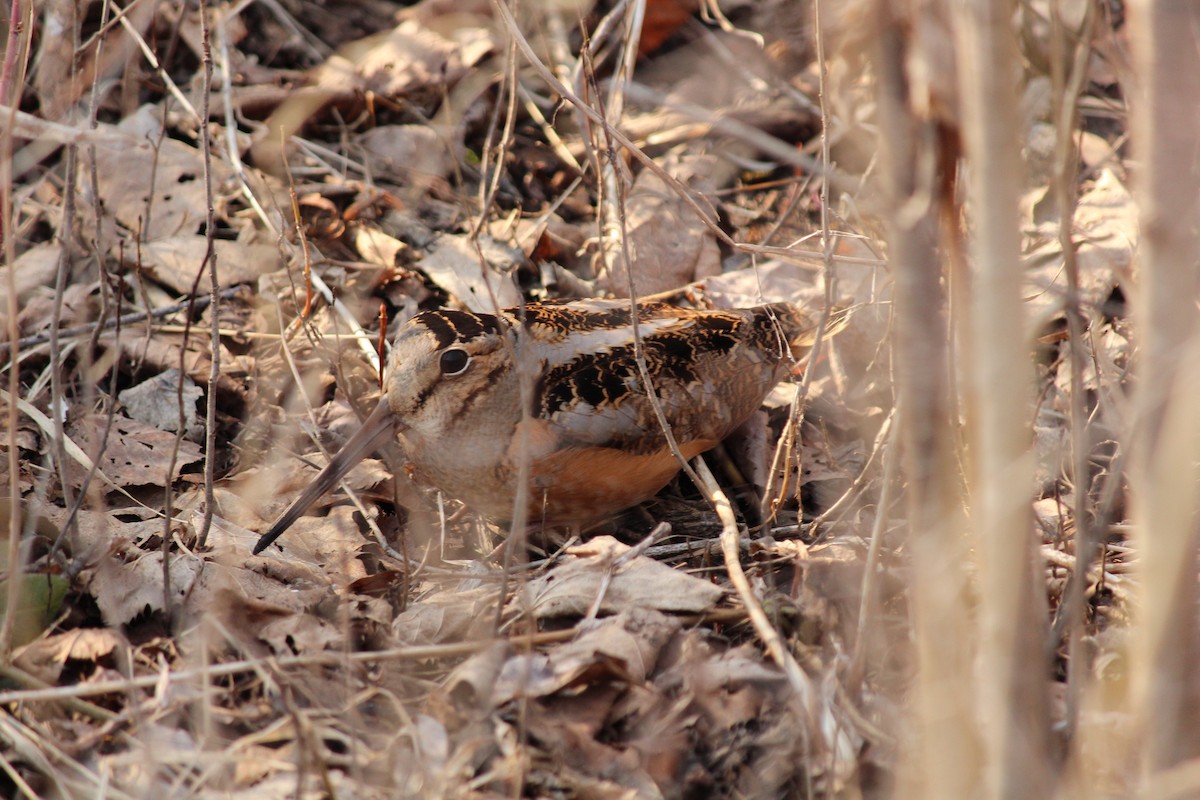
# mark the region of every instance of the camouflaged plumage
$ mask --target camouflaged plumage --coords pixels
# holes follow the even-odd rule
[[[390,436],[397,436],[413,466],[435,486],[484,514],[505,520],[511,512],[519,465],[526,458],[531,466],[531,518],[549,523],[587,524],[652,497],[680,469],[655,416],[637,365],[631,311],[625,300],[546,301],[487,315],[448,309],[420,313],[402,327],[394,342],[385,379],[386,397],[361,430],[259,544],[261,549],[358,461]],[[701,311],[648,302],[638,304],[638,327],[648,375],[681,450],[689,458],[716,445],[760,406],[767,393],[811,347],[816,324],[793,305],[780,303],[745,309]],[[846,313],[836,313],[829,327],[833,333],[845,325]]]

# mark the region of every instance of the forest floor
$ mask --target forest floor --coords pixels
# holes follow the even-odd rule
[[[207,27],[193,2],[83,3],[50,3],[22,30],[32,54],[27,81],[12,47],[4,71],[23,90],[8,138],[12,179],[0,308],[16,293],[18,345],[5,324],[0,406],[17,410],[0,429],[5,525],[14,496],[23,511],[22,579],[9,578],[0,704],[0,794],[15,797],[844,797],[888,795],[897,781],[912,660],[906,513],[896,467],[891,285],[880,203],[874,87],[852,2],[824,21],[824,74],[808,3],[649,2],[636,39],[624,4],[522,3],[514,20],[490,2],[321,2],[210,3]],[[376,403],[381,318],[391,332],[418,310],[630,293],[621,240],[627,241],[637,291],[701,308],[798,301],[818,316],[827,300],[855,309],[849,327],[827,343],[804,381],[780,386],[762,411],[707,459],[743,525],[732,539],[698,491],[682,478],[599,536],[514,554],[496,550],[508,533],[409,477],[402,460],[368,459],[260,557],[250,547]],[[1124,391],[1129,345],[1123,293],[1138,235],[1126,173],[1121,20],[1095,21],[1079,97],[1070,215],[1089,330],[1087,373],[1094,508],[1113,531],[1086,591],[1095,648],[1126,611],[1124,508],[1113,405]],[[1060,601],[1074,563],[1063,267],[1049,26],[1029,5],[1024,12],[1022,253],[1031,326],[1010,333],[1036,343],[1036,526],[1061,674],[1045,676],[1052,695],[1063,696],[1066,647]]]

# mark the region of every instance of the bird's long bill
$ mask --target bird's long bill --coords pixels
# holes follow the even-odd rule
[[[394,415],[389,408],[385,397],[359,429],[267,532],[260,537],[252,552],[257,555],[285,532],[312,504],[335,486],[358,463],[385,444],[395,432]]]

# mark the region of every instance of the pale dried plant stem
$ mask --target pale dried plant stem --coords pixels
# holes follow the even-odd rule
[[[705,495],[708,500],[713,501],[703,482],[684,456],[664,411],[656,389],[653,384],[646,361],[644,347],[640,331],[637,307],[637,292],[634,267],[629,247],[624,187],[618,184],[615,200],[618,227],[618,240],[625,269],[630,306],[630,319],[635,361],[641,383],[668,448],[686,475]],[[617,159],[615,146],[607,133],[610,127],[606,124],[603,128],[607,142],[606,156],[610,164],[615,163]],[[696,459],[696,463],[703,464],[701,457]]]
[[[7,338],[11,344],[6,421],[8,444],[7,463],[9,479],[8,539],[5,557],[7,580],[5,595],[6,608],[15,609],[20,603],[21,581],[17,579],[20,572],[22,532],[23,528],[17,438],[20,360],[18,347],[19,329],[17,321],[19,309],[15,273],[16,247],[13,235],[3,235],[3,243],[7,280]],[[6,233],[16,230],[13,202],[13,119],[20,102],[20,90],[13,91],[13,87],[24,87],[31,32],[32,6],[12,0],[9,16],[9,33],[2,70],[4,83],[0,95],[0,110],[7,122],[0,131],[0,224]],[[11,653],[11,638],[16,614],[5,614],[0,625],[0,663],[8,663]]]
[[[203,174],[206,196],[206,219],[205,250],[189,293],[189,307],[194,307],[200,282],[206,273],[210,276],[210,378],[207,393],[205,461],[204,474],[205,507],[197,541],[203,546],[212,523],[213,507],[213,452],[215,448],[215,392],[220,367],[219,294],[214,237],[215,218],[211,177],[211,148],[209,120],[209,100],[212,82],[212,61],[206,1],[200,0],[200,7],[203,56],[203,77],[201,88],[203,95],[202,113],[198,119],[198,134],[201,146]],[[171,582],[171,547],[173,540],[172,525],[174,510],[174,476],[180,447],[187,429],[184,402],[184,386],[187,375],[186,358],[192,327],[190,314],[182,338],[178,365],[179,377],[175,388],[176,414],[176,428],[174,441],[164,478],[164,516],[161,550],[162,566],[163,610],[170,617],[174,610]],[[149,219],[154,195],[147,195],[146,219]],[[155,183],[152,171],[151,186]],[[197,112],[188,106],[194,116]],[[165,125],[160,134],[165,135]]]
[[[624,263],[630,306],[630,318],[634,358],[640,380],[668,448],[690,480],[707,495],[700,479],[682,452],[664,412],[646,363],[637,310],[638,295],[633,260],[629,249],[624,183],[620,178],[620,161],[617,156],[616,144],[624,139],[615,125],[609,124],[605,106],[597,102],[597,108],[582,106],[589,118],[597,122],[604,145],[602,163],[597,169],[601,177],[601,187],[606,189],[603,206],[610,209],[606,217],[612,221],[605,225],[613,231],[612,237],[605,235],[606,241],[615,241],[620,249],[619,256]],[[525,56],[532,57],[532,51],[527,51]],[[513,32],[514,39],[520,32]],[[547,69],[545,77],[551,77]]]
[[[216,27],[218,48],[220,56],[221,97],[225,123],[224,129],[226,146],[225,157],[237,177],[242,194],[268,232],[278,237],[283,226],[282,220],[278,214],[271,216],[253,193],[240,152],[237,137],[237,116],[234,111],[232,82],[233,70],[229,45],[228,22],[238,12],[238,8],[220,12]],[[324,292],[328,301],[332,299],[327,287]]]
[[[115,19],[125,30],[138,46],[147,62],[155,71],[158,78],[162,80],[168,92],[191,117],[198,124],[202,123],[202,118],[159,61],[153,50],[139,31],[130,22],[126,15],[122,14]]]
[[[795,444],[798,434],[798,427],[800,420],[803,394],[801,390],[797,390],[789,406],[789,414],[778,442],[775,446],[759,505],[759,512],[763,526],[768,526],[774,522],[780,506],[784,499],[788,484],[787,477],[792,467],[792,455],[799,451]],[[797,464],[798,472],[802,468]]]
[[[96,774],[60,746],[58,742],[41,729],[28,726],[13,715],[0,715],[0,740],[10,743],[11,751],[20,754],[27,767],[31,767],[49,780],[53,796],[68,797],[104,797],[116,800],[131,800],[131,795],[107,784],[106,776]]]
[[[1131,95],[1131,138],[1140,167],[1134,180],[1139,207],[1141,283],[1133,301],[1140,346],[1130,460],[1130,480],[1141,564],[1138,621],[1131,650],[1129,709],[1136,719],[1130,741],[1139,745],[1143,779],[1200,755],[1200,708],[1195,690],[1195,665],[1200,657],[1196,628],[1198,511],[1200,507],[1200,478],[1196,467],[1200,444],[1200,417],[1195,414],[1195,398],[1200,395],[1200,328],[1196,305],[1200,290],[1198,217],[1200,213],[1200,173],[1197,166],[1197,117],[1200,112],[1200,50],[1197,46],[1200,5],[1133,0],[1128,5],[1134,71],[1139,80]]]
[[[557,157],[572,169],[582,174],[584,169],[567,147],[557,130],[543,114],[532,93],[523,86],[518,85],[518,90],[525,111],[538,126],[543,136],[545,136],[548,144]]]
[[[4,130],[12,132],[13,136],[24,139],[39,140],[61,145],[76,144],[92,144],[103,147],[138,150],[149,149],[145,139],[108,125],[97,129],[80,128],[74,125],[46,120],[27,112],[9,109]]]
[[[836,763],[844,764],[846,758],[853,758],[853,751],[847,729],[838,725],[831,707],[799,664],[789,648],[787,642],[771,622],[758,599],[740,562],[741,535],[731,504],[702,458],[695,458],[695,463],[700,487],[704,490],[715,509],[722,526],[720,537],[721,549],[729,579],[744,607],[753,627],[768,654],[784,674],[795,694],[809,724],[809,730],[800,732],[801,736],[814,737],[822,743],[823,749],[815,752],[827,753]]]
[[[814,34],[816,42],[821,129],[820,133],[822,176],[820,195],[820,231],[823,268],[824,300],[811,349],[807,356],[808,364],[797,392],[793,397],[789,412],[787,444],[789,448],[794,447],[798,476],[795,486],[795,498],[799,501],[801,486],[798,475],[802,470],[800,447],[804,414],[804,405],[819,361],[827,327],[833,309],[836,293],[836,273],[834,257],[835,241],[830,228],[831,177],[833,168],[830,147],[830,118],[827,93],[827,64],[821,18],[822,0],[813,0]],[[771,507],[772,515],[777,511],[778,503]],[[770,495],[764,494],[764,501]]]
[[[498,313],[500,305],[489,277],[489,269],[479,239],[487,223],[489,211],[495,200],[504,172],[503,167],[515,124],[518,90],[517,47],[511,32],[505,51],[503,87],[506,95],[504,123],[498,140],[493,147],[492,141],[496,130],[495,117],[490,126],[484,152],[478,223],[471,231],[471,243],[479,260],[481,278],[493,307]],[[528,451],[528,425],[519,425],[515,433],[517,450],[521,455],[517,460],[516,490],[514,494],[509,534],[504,547],[502,572],[492,629],[498,633],[502,627],[514,559],[519,553],[524,556],[530,516],[531,493],[529,484],[532,466]],[[532,359],[526,348],[523,336],[517,335],[512,339],[513,358],[518,367],[518,387],[523,421],[529,416],[533,389]],[[489,177],[488,159],[494,159],[495,165]]]
[[[1086,329],[1080,289],[1079,268],[1073,236],[1076,204],[1078,101],[1085,87],[1090,50],[1093,7],[1087,3],[1083,24],[1078,36],[1066,30],[1061,0],[1052,8],[1052,78],[1056,116],[1055,170],[1051,187],[1059,215],[1059,236],[1068,288],[1066,308],[1069,337],[1071,463],[1074,485],[1073,511],[1076,565],[1067,585],[1064,599],[1066,619],[1069,626],[1066,732],[1073,736],[1078,721],[1081,701],[1091,666],[1087,654],[1085,593],[1088,575],[1095,553],[1096,539],[1090,492],[1088,425],[1083,374],[1087,358]],[[1075,41],[1073,53],[1067,50],[1068,38]]]
[[[479,206],[477,220],[471,231],[472,241],[478,249],[478,238],[485,230],[489,221],[489,215],[505,174],[505,162],[515,123],[519,83],[517,73],[516,47],[511,38],[506,46],[501,93],[505,101],[495,105],[481,155],[481,179],[479,187]],[[480,251],[482,279],[488,291],[494,295],[489,279],[486,261]],[[501,109],[503,109],[503,125],[497,137],[497,124],[500,118]],[[493,295],[493,306],[498,307]]]
[[[787,142],[737,118],[736,112],[717,116],[713,110],[697,104],[685,102],[660,90],[656,90],[643,84],[631,84],[627,90],[628,96],[638,102],[659,107],[664,111],[684,117],[702,126],[698,132],[715,137],[726,137],[741,141],[761,151],[767,157],[781,165],[791,166],[828,180],[834,190],[850,193],[860,188],[858,177],[850,175],[831,164],[827,169],[819,159]],[[738,244],[745,249],[754,249],[750,245]]]
[[[624,262],[628,281],[636,353],[640,359],[641,347],[635,302],[638,297],[634,283],[634,265],[629,257],[624,207],[626,197],[625,164],[615,157],[616,150],[606,130],[607,124],[596,131],[598,143],[592,150],[605,155],[596,159],[602,187],[600,223],[600,242],[605,266],[611,274],[618,262]],[[644,0],[623,0],[605,18],[598,27],[597,37],[589,40],[577,63],[578,82],[584,81],[599,91],[592,57],[602,35],[599,31],[614,28],[619,20],[624,19],[626,33],[620,59],[606,98],[595,97],[596,107],[605,121],[610,120],[613,128],[621,126],[625,103],[625,94],[632,80],[644,11]]]
[[[0,756],[0,766],[23,797],[29,798],[31,800],[38,800],[38,795],[13,766],[7,758]]]
[[[621,168],[624,164],[618,159],[614,140],[617,126],[607,121],[614,112],[618,123],[624,103],[622,91],[614,91],[607,106],[598,103],[600,118],[600,130],[605,146],[600,168],[603,183],[606,188],[604,205],[610,209],[605,216],[610,222],[606,227],[613,235],[604,234],[605,243],[615,240],[619,248],[619,257],[624,263],[630,306],[630,317],[635,361],[643,388],[669,448],[684,472],[694,484],[708,495],[700,478],[683,454],[663,409],[649,372],[639,325],[637,306],[638,293],[635,276],[635,265],[629,248],[628,227],[626,212],[626,190]],[[644,9],[644,0],[633,0],[629,15],[629,28],[622,66],[623,87],[631,80]],[[696,464],[703,464],[702,459],[697,459]]]
[[[875,615],[880,611],[880,565],[887,522],[891,517],[891,507],[901,460],[897,434],[903,424],[885,426],[887,446],[882,455],[883,470],[873,524],[864,567],[854,645],[849,666],[846,671],[845,685],[848,691],[857,696],[861,690],[866,673],[866,661],[868,649],[873,645],[877,631]],[[900,418],[900,413],[895,406],[889,419]]]
[[[98,189],[100,183],[96,145],[87,147],[88,182],[82,194],[91,197],[95,228],[90,244],[99,274],[100,304],[98,323],[104,323],[112,315],[120,315],[122,296],[120,289],[116,290],[115,309],[112,294],[113,276],[108,269],[108,261],[103,244],[104,234],[102,193]],[[122,367],[121,330],[119,324],[115,327],[113,347],[117,355],[108,370],[110,381],[104,431],[95,447],[95,460],[99,461],[108,447],[117,406],[112,400],[116,395]],[[81,482],[79,494],[47,556],[54,556],[68,536],[73,534],[79,513],[90,496],[96,500],[95,505],[102,505],[104,500],[91,491],[95,470],[90,470]],[[93,131],[97,126],[102,81],[93,71],[87,106],[87,127]],[[100,327],[96,327],[85,347],[80,348],[85,360],[80,371],[85,374],[94,368],[92,354],[99,351]],[[83,400],[85,407],[96,407],[96,386],[88,380],[83,387]],[[94,63],[100,63],[105,49],[106,37],[94,37]],[[114,4],[109,0],[102,4],[100,27],[105,28]],[[87,238],[81,233],[81,239]]]
[[[826,83],[828,74],[821,12],[822,0],[814,0],[813,7],[819,94],[821,169],[818,174],[823,175],[820,191],[820,235],[824,283],[824,302],[818,322],[816,336],[808,357],[808,367],[805,371],[799,388],[793,396],[783,435],[777,443],[760,504],[760,513],[766,526],[773,521],[784,498],[788,483],[785,476],[776,495],[775,484],[781,472],[785,475],[792,469],[792,455],[795,456],[798,474],[802,468],[799,444],[801,438],[804,415],[804,404],[819,360],[827,326],[834,303],[836,278],[834,254],[835,243],[830,226],[830,187],[833,168],[830,151],[830,121]],[[802,483],[797,478],[794,490],[798,501]],[[781,216],[775,223],[780,227],[785,221]]]
[[[645,11],[645,0],[623,0],[614,11],[621,10],[625,29],[619,60],[613,77],[608,82],[607,98],[597,97],[597,105],[604,104],[601,109],[606,120],[611,120],[614,127],[621,127],[626,105],[626,95],[633,80]],[[623,261],[630,280],[629,286],[631,305],[637,298],[632,280],[635,267],[629,257],[627,236],[628,232],[624,206],[627,199],[624,163],[613,158],[616,152],[610,136],[604,136],[608,158],[600,159],[601,173],[606,190],[603,194],[607,212],[602,217],[606,222],[602,244],[607,252],[612,252],[615,244],[620,251],[619,258]],[[580,64],[587,69],[595,69],[594,61],[580,57]],[[599,85],[594,72],[585,72],[585,77],[594,85]],[[633,322],[637,339],[636,307]],[[610,269],[615,259],[605,259]]]
[[[912,109],[907,73],[914,43],[903,36],[898,2],[875,0],[869,19],[879,111],[881,168],[886,190],[887,231],[895,290],[895,369],[899,398],[904,410],[899,427],[907,489],[909,555],[913,559],[909,592],[916,666],[910,705],[915,736],[900,763],[900,796],[955,800],[972,795],[979,787],[981,759],[969,646],[972,640],[964,565],[968,562],[961,514],[952,426],[948,342],[937,240],[936,134],[932,122]]]
[[[969,382],[970,510],[978,588],[975,652],[977,713],[983,736],[983,781],[977,796],[993,798],[1045,797],[1049,781],[1047,758],[1049,729],[1047,683],[1051,675],[1043,650],[1047,620],[1034,601],[1039,570],[1035,574],[1032,503],[1034,467],[1029,421],[1033,398],[1033,370],[1024,333],[1018,204],[1021,189],[1015,64],[1019,63],[1011,2],[970,1],[956,5],[955,24],[971,230],[972,273],[966,322],[970,327],[964,375]]]
[[[858,496],[873,474],[872,468],[877,460],[887,460],[889,450],[897,445],[894,431],[895,419],[898,415],[897,407],[893,406],[889,411],[876,435],[867,459],[849,487],[810,524],[809,532],[816,542],[825,536],[820,530],[830,518],[845,516],[843,512],[852,500]]]
[[[695,211],[707,227],[722,240],[734,246],[734,241],[716,223],[716,216],[711,207],[693,192],[672,176],[634,144],[627,136],[614,126],[608,124],[602,113],[590,105],[555,77],[548,67],[542,62],[519,28],[505,0],[493,0],[493,6],[509,34],[526,59],[538,74],[550,87],[592,123],[599,126],[618,144],[634,158],[676,190],[684,201]]]
[[[61,248],[58,259],[49,342],[50,353],[51,416],[54,426],[52,452],[64,502],[69,509],[73,504],[73,493],[67,471],[64,441],[66,436],[64,422],[67,410],[63,384],[64,355],[57,332],[61,327],[64,297],[69,275],[73,267],[73,257],[76,190],[78,175],[78,145],[67,145],[66,151],[62,214],[57,237]]]
[[[624,14],[625,30],[620,61],[616,75],[611,82],[606,113],[608,119],[619,121],[623,118],[628,88],[632,83],[637,60],[646,8],[646,0],[626,0],[627,9]]]
[[[120,694],[132,695],[137,690],[169,690],[171,684],[188,685],[196,681],[210,681],[218,677],[253,673],[268,681],[284,670],[315,667],[344,669],[348,665],[362,664],[371,665],[386,662],[423,662],[442,659],[459,659],[478,653],[503,640],[524,649],[566,642],[578,635],[573,628],[490,639],[482,639],[446,644],[393,648],[389,650],[345,652],[320,651],[312,654],[271,659],[253,658],[121,679],[60,686],[44,686],[0,692],[0,705],[57,702],[71,704],[83,697]],[[684,626],[719,623],[728,624],[743,622],[747,615],[736,609],[723,609],[701,614],[684,614],[678,618]],[[86,704],[72,709],[101,719],[107,712]]]
[[[77,698],[62,698],[61,702],[66,710],[98,722],[108,723],[115,722],[120,719],[120,715],[88,701]],[[13,685],[22,686],[30,690],[39,690],[55,688],[52,685],[12,665],[0,666],[0,676]]]
[[[0,693],[0,704],[54,701],[111,694],[127,693],[135,689],[150,689],[169,684],[187,685],[194,681],[208,681],[218,677],[247,673],[264,673],[267,669],[278,670],[307,667],[326,667],[343,668],[347,664],[385,663],[389,661],[416,662],[439,659],[454,659],[469,656],[486,649],[498,641],[506,641],[522,647],[533,647],[568,641],[579,634],[573,628],[555,631],[490,639],[481,639],[450,644],[407,647],[375,651],[358,651],[350,653],[323,651],[307,655],[266,659],[259,657],[211,664],[203,667],[171,671],[118,680],[110,680],[41,689],[12,690]]]
[[[630,0],[618,0],[588,32],[578,55],[568,69],[566,62],[570,59],[557,58],[558,76],[564,85],[572,87],[580,97],[587,97],[594,84],[594,76],[598,57],[603,55],[602,50],[606,42],[612,37],[620,22],[627,17],[626,10]],[[586,135],[591,123],[597,121],[582,108],[576,106],[574,110],[580,131],[584,132],[577,146],[588,162],[597,163],[602,159],[598,152],[598,137]],[[560,51],[555,56],[568,55],[568,52]]]
[[[32,7],[22,3],[18,0],[10,0],[10,7],[7,19],[7,39],[4,51],[5,55],[0,70],[0,105],[10,112],[20,105],[19,92],[13,93],[13,86],[23,87],[26,64],[27,47],[29,39]]]
[[[102,471],[95,467],[95,463],[77,443],[68,436],[63,443],[66,454],[87,471],[95,469],[95,473],[115,492],[120,493],[138,507],[155,515],[161,515],[131,495],[124,487],[120,486]],[[51,438],[54,434],[53,421],[36,407],[19,396],[0,389],[0,400],[8,403],[12,403],[36,425],[46,437]]]
[[[218,45],[221,56],[222,100],[224,109],[226,149],[225,157],[237,176],[242,195],[254,211],[266,230],[276,237],[280,237],[281,247],[284,241],[281,236],[283,221],[279,214],[270,215],[254,193],[238,148],[236,122],[232,99],[232,79],[231,58],[227,30],[227,20],[236,14],[240,7],[222,13],[216,27],[218,32]],[[378,371],[382,370],[372,337],[364,330],[348,307],[333,292],[316,271],[311,271],[309,277],[312,286],[349,328],[356,343],[368,362]],[[301,236],[302,256],[307,259],[308,253]],[[299,231],[299,219],[296,223]]]
[[[69,339],[91,334],[95,335],[114,328],[127,328],[141,322],[145,322],[178,313],[193,305],[193,311],[201,311],[209,305],[210,297],[197,297],[194,305],[189,301],[183,301],[148,311],[138,311],[103,320],[60,329],[58,335],[63,339]],[[48,343],[49,333],[38,333],[17,340],[17,344],[21,350]],[[222,329],[222,335],[241,335],[253,338],[278,338],[279,335],[260,332],[246,332],[233,329]],[[180,325],[161,324],[151,325],[152,329],[167,332],[181,332],[184,327]],[[0,358],[11,356],[13,348],[8,343],[0,343]],[[232,297],[241,289],[235,286],[221,291],[222,300]]]

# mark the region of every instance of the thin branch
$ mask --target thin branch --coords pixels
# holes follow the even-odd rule
[[[207,264],[210,278],[210,306],[208,310],[211,328],[210,345],[210,372],[206,398],[206,427],[204,485],[205,504],[201,529],[198,536],[198,548],[205,548],[214,513],[214,500],[217,392],[221,362],[220,309],[220,281],[214,240],[215,219],[210,132],[210,102],[213,74],[213,64],[207,0],[200,0],[199,7],[203,59],[202,102],[200,132],[206,207],[205,251],[202,263]]]
[[[1074,221],[1076,206],[1078,148],[1076,137],[1079,121],[1078,103],[1086,84],[1094,13],[1092,4],[1087,4],[1079,37],[1068,36],[1060,2],[1051,7],[1051,73],[1057,118],[1053,183],[1051,187],[1059,216],[1058,236],[1068,286],[1065,309],[1069,333],[1066,345],[1070,376],[1070,429],[1074,494],[1072,508],[1075,530],[1076,562],[1065,592],[1065,614],[1071,626],[1068,648],[1068,664],[1066,731],[1072,737],[1078,723],[1081,702],[1091,668],[1085,640],[1087,628],[1085,593],[1088,573],[1096,554],[1096,537],[1092,519],[1087,416],[1083,375],[1086,361],[1085,320],[1081,299],[1078,262],[1074,237]],[[1068,38],[1075,40],[1074,51],[1067,52]]]

